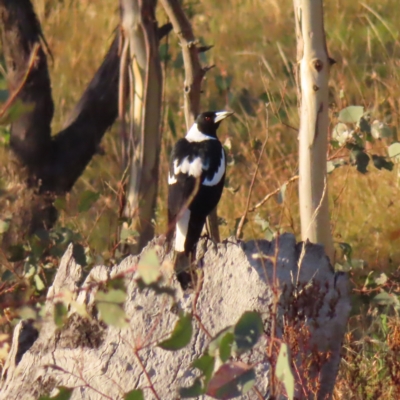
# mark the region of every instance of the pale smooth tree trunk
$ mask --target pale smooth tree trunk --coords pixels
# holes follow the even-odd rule
[[[294,0],[294,5],[297,41],[297,80],[299,95],[300,128],[299,133],[299,193],[302,240],[323,244],[326,252],[332,262],[334,262],[334,249],[330,226],[328,199],[326,164],[328,127],[328,85],[330,61],[327,50],[323,18],[323,0]]]
[[[156,0],[121,0],[122,22],[122,28],[125,42],[122,46],[122,52],[130,57],[129,68],[129,74],[131,78],[130,93],[131,104],[129,134],[125,136],[128,140],[123,149],[128,165],[124,165],[124,169],[129,169],[129,180],[126,191],[126,202],[123,215],[128,221],[129,228],[139,233],[138,241],[135,246],[131,246],[130,251],[136,253],[140,251],[154,235],[154,227],[153,223],[158,189],[158,174],[161,143],[160,125],[162,96],[162,73],[158,50],[159,44],[158,30],[155,16]],[[119,102],[124,112],[124,101]],[[122,97],[125,90],[120,90]]]

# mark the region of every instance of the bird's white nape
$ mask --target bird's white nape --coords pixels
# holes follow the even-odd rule
[[[183,213],[181,217],[179,219],[176,224],[175,250],[179,252],[184,252],[185,250],[185,243],[188,230],[188,227],[191,213],[190,210],[186,209]]]
[[[207,140],[217,140],[217,138],[206,135],[203,133],[199,131],[197,123],[194,123],[188,132],[185,138],[190,142],[201,142]]]
[[[222,150],[221,157],[219,166],[213,177],[210,179],[206,178],[202,183],[203,185],[208,186],[214,186],[218,184],[221,180],[225,172],[226,165],[225,160],[225,153],[223,148]]]

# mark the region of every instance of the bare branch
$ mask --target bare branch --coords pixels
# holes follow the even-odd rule
[[[199,56],[199,51],[197,47],[197,43],[190,23],[184,12],[180,3],[178,0],[160,0],[173,26],[173,28],[179,39],[181,45],[185,71],[184,94],[185,107],[184,107],[186,123],[188,130],[193,123],[200,110],[200,103],[201,85],[205,72],[200,63]]]

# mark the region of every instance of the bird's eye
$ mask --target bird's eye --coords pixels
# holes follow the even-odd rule
[[[211,122],[211,117],[209,116],[207,116],[206,115],[205,120],[209,122],[210,120]]]

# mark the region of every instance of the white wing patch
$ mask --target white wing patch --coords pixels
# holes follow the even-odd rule
[[[171,176],[171,173],[169,173],[168,176],[168,184],[171,185],[177,183],[177,179],[176,179],[175,175],[172,174]]]
[[[207,140],[218,140],[214,137],[212,137],[204,134],[198,130],[198,128],[197,123],[194,123],[188,132],[185,138],[190,142],[201,142]]]
[[[186,209],[176,224],[175,250],[179,252],[183,252],[185,249],[185,244],[188,228],[190,216],[191,213],[190,210]]]
[[[207,177],[202,183],[203,185],[208,186],[214,186],[218,184],[221,180],[225,172],[225,153],[223,148],[222,150],[220,164],[217,171],[211,179],[207,179]]]
[[[201,176],[203,169],[208,169],[208,165],[204,166],[200,157],[197,157],[191,161],[189,161],[189,157],[185,157],[178,165],[178,160],[175,160],[173,164],[173,174],[171,170],[168,176],[168,184],[171,185],[177,183],[176,177],[179,173],[186,174],[193,177],[198,178]]]
[[[200,176],[202,172],[203,164],[202,166],[202,161],[200,157],[197,157],[191,161],[189,161],[189,157],[185,157],[178,165],[178,160],[174,160],[174,175],[178,175],[180,173],[187,174],[196,177],[196,178]]]

